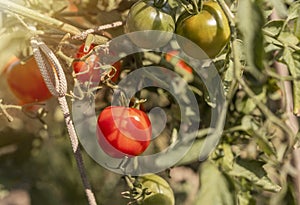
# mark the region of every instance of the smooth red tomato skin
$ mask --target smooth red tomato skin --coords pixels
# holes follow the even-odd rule
[[[104,152],[112,157],[117,158],[121,158],[125,156],[132,157],[142,154],[146,150],[150,143],[152,133],[150,120],[147,115],[143,111],[133,108],[117,106],[109,106],[104,109],[98,117],[97,125],[98,124],[97,130],[98,142]]]
[[[74,71],[77,75],[77,79],[81,82],[91,81],[94,82],[99,82],[100,80],[100,69],[93,69],[97,66],[97,62],[99,62],[99,58],[97,55],[93,54],[92,54],[84,60],[86,61],[77,61],[73,62],[73,67]],[[88,51],[85,52],[84,50],[85,44],[82,44],[79,48],[77,54],[76,52],[75,58],[79,58],[78,59],[89,53],[94,47],[94,45],[91,45]]]
[[[9,66],[5,72],[7,82],[10,89],[16,97],[20,100],[21,104],[24,104],[45,101],[52,97],[52,96],[46,85],[35,60],[32,56],[30,59],[25,62],[25,64],[21,64],[20,60],[16,59],[14,63],[12,63],[10,67]]]
[[[99,67],[98,63],[100,63],[100,57],[96,54],[93,53],[84,60],[86,61],[74,61],[72,65],[75,73],[77,74],[77,79],[81,82],[85,82],[90,81],[94,83],[99,83],[102,72],[101,69],[97,69],[97,67]],[[79,47],[78,51],[74,57],[78,59],[89,53],[95,46],[94,44],[91,45],[88,51],[84,51],[85,44],[83,44]],[[120,74],[121,65],[121,61],[117,61],[112,65],[116,68],[116,72],[111,80],[115,83],[118,79]],[[113,74],[113,71],[111,71],[111,74]]]

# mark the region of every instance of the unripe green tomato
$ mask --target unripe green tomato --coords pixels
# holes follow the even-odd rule
[[[147,175],[139,177],[139,182],[141,183],[143,188],[147,188],[148,189],[146,190],[151,192],[151,194],[147,195],[142,199],[138,201],[139,204],[144,205],[174,205],[175,203],[174,195],[172,190],[167,181],[166,181],[161,177],[157,175],[153,174],[149,174],[151,175]]]
[[[127,17],[125,28],[126,33],[134,32],[139,31],[144,31],[136,34],[129,35],[129,37],[133,43],[142,48],[150,49],[157,48],[161,47],[168,43],[172,37],[175,29],[175,23],[171,14],[167,13],[163,7],[158,9],[155,5],[152,0],[145,2],[141,0],[133,5],[130,9],[129,13]],[[164,31],[159,33],[147,32],[148,30]]]
[[[219,54],[228,42],[230,37],[230,29],[228,21],[226,16],[222,9],[217,2],[211,1],[203,2],[203,8],[199,13],[195,15],[190,15],[187,11],[181,14],[176,23],[176,34],[184,37],[190,40],[196,44],[211,58],[213,58]],[[190,51],[194,51],[191,44],[179,39],[178,42],[184,52],[185,52],[194,58],[195,54]]]

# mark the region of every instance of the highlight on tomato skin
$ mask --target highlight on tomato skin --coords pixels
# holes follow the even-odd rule
[[[30,57],[24,64],[16,57],[4,72],[8,86],[14,95],[20,102],[22,104],[33,103],[38,102],[45,101],[51,98],[52,96],[45,83],[34,57]]]
[[[98,84],[103,73],[99,66],[100,64],[100,57],[98,54],[92,53],[84,60],[86,61],[79,61],[75,60],[72,64],[72,66],[78,80],[83,83],[89,81]],[[111,80],[112,82],[116,82],[118,79],[120,74],[121,66],[122,66],[121,61],[117,61],[112,65],[115,69],[115,71],[111,71],[110,74],[111,75],[115,74],[114,75]],[[83,42],[79,48],[77,54],[76,52],[75,58],[79,59],[88,54],[95,46],[95,44],[91,44],[90,49],[89,47],[88,51],[84,51],[85,44]]]
[[[7,62],[3,67],[2,72],[1,70],[1,75],[6,75],[6,73],[8,69],[9,68],[15,65],[19,62],[19,58],[13,55],[14,56],[11,56]]]
[[[118,106],[109,106],[102,111],[98,117],[97,124],[97,132],[98,142],[103,151],[110,156],[116,158],[121,158],[125,156],[130,157],[138,156],[144,152],[150,144],[151,139],[152,131],[151,123],[146,113],[140,110],[134,108]]]

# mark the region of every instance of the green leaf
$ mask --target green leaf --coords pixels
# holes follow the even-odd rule
[[[237,109],[239,112],[243,112],[244,114],[248,114],[253,113],[254,110],[257,106],[255,102],[252,98],[243,98],[245,99],[240,99],[236,100],[236,105]],[[263,87],[261,92],[260,93],[256,95],[256,99],[260,101],[265,103],[266,99],[267,92],[266,87]]]
[[[266,52],[270,52],[281,49],[283,47],[284,47],[283,43],[279,41],[274,37],[271,37],[266,35],[265,37],[265,41],[269,44],[265,50]]]
[[[255,137],[256,142],[259,147],[265,154],[270,156],[271,155],[276,156],[276,153],[273,146],[272,146],[268,140],[265,135],[260,135],[257,133],[256,133]]]
[[[200,177],[200,182],[201,186],[199,191],[195,202],[194,205],[232,205],[236,204],[235,201],[234,192],[233,188],[231,184],[223,173],[213,164],[209,161],[206,161],[206,162],[202,164],[200,170],[199,169]]]
[[[300,76],[300,65],[299,61],[300,59],[300,55],[295,53],[293,54],[290,49],[286,47],[284,50],[283,55],[283,59],[286,64],[287,65],[290,72],[293,77],[296,78]],[[298,80],[294,80],[293,83],[293,97],[294,107],[293,111],[294,113],[295,114],[299,116],[300,114],[300,81]]]
[[[273,205],[296,205],[298,204],[296,198],[296,193],[294,185],[294,182],[289,182],[289,181],[286,183],[284,183],[282,188],[280,192],[273,197],[271,199],[270,204]]]
[[[264,51],[263,36],[262,30],[264,23],[264,17],[261,9],[257,3],[250,0],[244,0],[239,2],[238,10],[237,14],[238,22],[239,22],[238,27],[243,37],[245,47],[245,51],[248,64],[247,71],[251,73],[256,79],[260,80],[264,79],[260,72],[263,68]]]
[[[196,161],[200,158],[205,157],[205,156],[200,155],[203,148],[203,147],[205,140],[203,139],[196,139],[191,148],[189,150],[180,161],[176,163],[177,166],[191,163]]]
[[[267,177],[267,173],[266,172],[263,168],[264,163],[259,161],[251,160],[237,159],[236,163],[233,165],[233,169],[228,174],[234,177],[240,177],[244,178],[248,180],[255,185],[260,187],[267,191],[277,192],[280,191],[281,187],[274,183]]]
[[[299,1],[296,1],[290,5],[288,11],[288,15],[286,19],[287,24],[288,22],[297,18],[298,18],[299,15],[300,3]]]
[[[297,35],[297,38],[300,38],[300,15],[299,15],[295,22],[294,29],[294,33],[296,37]]]
[[[239,205],[255,205],[256,203],[253,198],[253,197],[249,191],[247,192],[245,192],[239,191],[237,196],[238,202]]]
[[[299,42],[299,40],[293,33],[289,32],[281,32],[278,38],[278,40],[287,45],[297,45]]]
[[[231,146],[228,144],[222,144],[222,147],[224,155],[222,158],[222,168],[226,171],[232,170],[234,162],[234,158],[235,159],[231,149]]]
[[[270,0],[270,1],[273,5],[276,11],[276,12],[280,18],[285,18],[287,15],[287,9],[283,1],[281,0]]]
[[[263,30],[273,35],[274,36],[275,36],[279,35],[281,31],[284,24],[284,21],[282,20],[272,20],[274,21],[270,21],[264,26]]]
[[[256,121],[254,120],[252,115],[244,115],[241,121],[241,124],[243,128],[245,131],[254,130],[258,129],[258,125],[254,122]]]

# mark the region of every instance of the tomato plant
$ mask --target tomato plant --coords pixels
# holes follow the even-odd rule
[[[175,203],[174,195],[172,190],[167,181],[161,177],[155,174],[151,174],[149,175],[145,175],[138,178],[138,181],[141,183],[142,187],[147,189],[146,191],[151,194],[145,194],[145,196],[139,199],[137,203],[144,205],[174,205]]]
[[[107,79],[110,71],[96,63],[106,61],[112,64],[111,58],[95,49],[88,54],[81,49],[74,51],[77,40],[85,41],[88,33],[100,46],[106,46],[105,33],[110,33],[109,41],[126,33],[137,46],[145,48],[156,48],[149,51],[140,48],[140,54],[121,53],[124,79],[143,66],[163,67],[156,73],[147,70],[141,78],[135,78],[138,84],[136,96],[147,101],[138,111],[132,108],[107,107],[114,95],[120,102],[125,98],[110,88],[117,88],[125,92],[128,87],[108,83],[97,88],[96,92],[87,92],[83,85],[83,98],[72,93],[72,85],[68,86],[66,97],[73,109],[63,115],[57,115],[57,103],[50,103],[45,108],[19,114],[23,107],[7,104],[12,93],[0,88],[0,171],[0,196],[0,204],[17,204],[6,200],[21,199],[14,196],[15,188],[24,188],[33,204],[86,204],[84,189],[90,205],[96,200],[104,204],[125,204],[128,199],[136,200],[130,204],[174,204],[174,195],[178,204],[268,204],[277,205],[296,204],[300,201],[299,174],[300,161],[299,145],[300,87],[300,16],[300,1],[202,0],[134,0],[129,1],[111,0],[74,0],[46,1],[41,0],[27,1],[0,1],[1,21],[0,65],[5,65],[11,55],[19,53],[28,57],[30,40],[37,37],[46,44],[62,64],[63,70],[68,71],[69,60],[66,56],[76,57],[72,68],[80,82],[90,81],[98,83],[100,76]],[[68,143],[65,125],[69,130],[73,120],[77,132],[77,119],[81,124],[88,116],[76,110],[78,104],[83,109],[90,105],[95,105],[95,110],[104,110],[99,116],[97,126],[91,136],[97,137],[99,145],[109,156],[125,158],[100,166],[87,156],[90,148],[83,146],[87,152],[82,152],[85,166],[78,166],[80,174],[73,170],[68,170],[75,162],[69,158],[72,150],[81,153],[72,139],[72,149]],[[23,66],[18,59],[4,71],[0,85],[14,83],[13,91],[27,88],[41,81],[33,79],[34,75],[26,76],[33,67],[30,58]],[[115,171],[130,175],[151,172],[155,165],[171,165],[160,172],[170,171],[169,181],[175,196],[165,183],[149,176],[132,176],[127,184],[130,190],[124,195],[124,187]],[[214,60],[204,60],[199,63],[178,58],[177,51],[162,54],[172,49],[193,56],[200,54],[191,49],[192,45],[201,50]],[[175,30],[180,49],[173,40],[162,49],[158,49],[168,41],[168,35],[154,36],[148,31],[166,31],[171,33]],[[180,150],[186,148],[179,142],[192,142],[192,147],[174,164],[169,164]],[[145,166],[139,159],[151,157],[147,153],[155,153],[155,159]],[[78,188],[78,176],[93,187]],[[184,136],[196,124],[195,136]],[[132,100],[129,106],[138,107],[140,102]],[[22,71],[12,71],[14,66],[27,68]],[[39,101],[39,97],[30,97],[26,102]],[[29,92],[43,95],[42,86],[38,86],[39,91]],[[152,125],[147,120],[144,111],[148,110]],[[89,127],[82,126],[84,131],[77,138],[83,137]],[[221,96],[226,100],[224,106],[218,104]],[[188,98],[194,94],[197,102],[192,103]],[[175,24],[173,13],[176,9],[178,19]],[[65,72],[67,79],[72,79],[70,72]],[[134,85],[136,81],[131,80],[125,86]],[[49,169],[54,170],[52,174],[44,175]],[[147,127],[152,127],[152,139]],[[214,138],[219,140],[214,143],[207,143]],[[182,105],[178,100],[178,96],[183,97]],[[68,125],[62,124],[64,116]],[[186,79],[187,87],[180,79]],[[25,99],[21,91],[20,101]],[[45,125],[41,131],[40,121]],[[231,48],[226,48],[229,39]],[[115,115],[108,110],[117,110]],[[13,72],[15,77],[7,79]],[[81,158],[75,155],[77,163]],[[129,158],[137,155],[143,155],[136,158]],[[122,22],[127,18],[126,26]],[[193,123],[200,118],[200,123]],[[213,109],[220,111],[214,114]],[[188,115],[182,119],[183,113]],[[147,84],[152,87],[142,87]]]
[[[169,32],[173,32],[175,29],[175,23],[171,14],[171,12],[166,3],[160,5],[156,4],[156,1],[147,1],[147,2],[140,0],[133,5],[130,10],[127,18],[125,28],[127,33],[138,31],[146,31],[143,33],[138,33],[133,35],[129,35],[132,41],[137,45],[143,48],[155,48],[160,47],[164,45],[169,42],[172,37],[172,33],[163,33],[155,36],[155,39],[153,39],[153,33],[147,33],[147,30],[155,30]]]
[[[96,54],[92,53],[83,61],[74,61],[72,65],[75,73],[77,74],[77,78],[80,82],[84,82],[89,81],[96,83],[99,83],[101,75],[103,72],[100,67],[100,56]],[[109,74],[114,75],[111,80],[115,83],[118,79],[120,74],[121,67],[121,63],[122,62],[118,61],[111,65],[115,67],[115,71],[112,70]],[[89,53],[95,46],[93,43],[88,50],[89,51],[84,51],[85,44],[83,44],[79,47],[78,51],[75,56],[77,59],[81,58]]]
[[[30,57],[27,61],[23,63],[19,59],[15,58],[8,68],[5,70],[5,74],[8,86],[15,96],[20,100],[21,104],[32,103],[37,102],[44,101],[48,99],[52,96],[47,87],[41,74],[37,64],[34,58]]]
[[[152,131],[151,124],[147,114],[140,110],[134,108],[118,106],[109,106],[102,111],[98,117],[98,125],[97,130],[98,140],[99,144],[104,151],[109,155],[116,158],[121,158],[125,156],[129,156],[130,157],[139,155],[146,150],[150,143]]]
[[[227,18],[222,9],[217,2],[211,1],[203,1],[203,7],[201,11],[194,15],[190,14],[186,11],[181,14],[176,23],[176,34],[180,35],[190,40],[196,44],[211,58],[212,58],[219,54],[226,44],[228,43],[230,35],[230,29],[229,24]],[[179,39],[178,42],[181,47],[187,54],[195,55],[188,51],[192,50],[190,47],[191,45]]]

